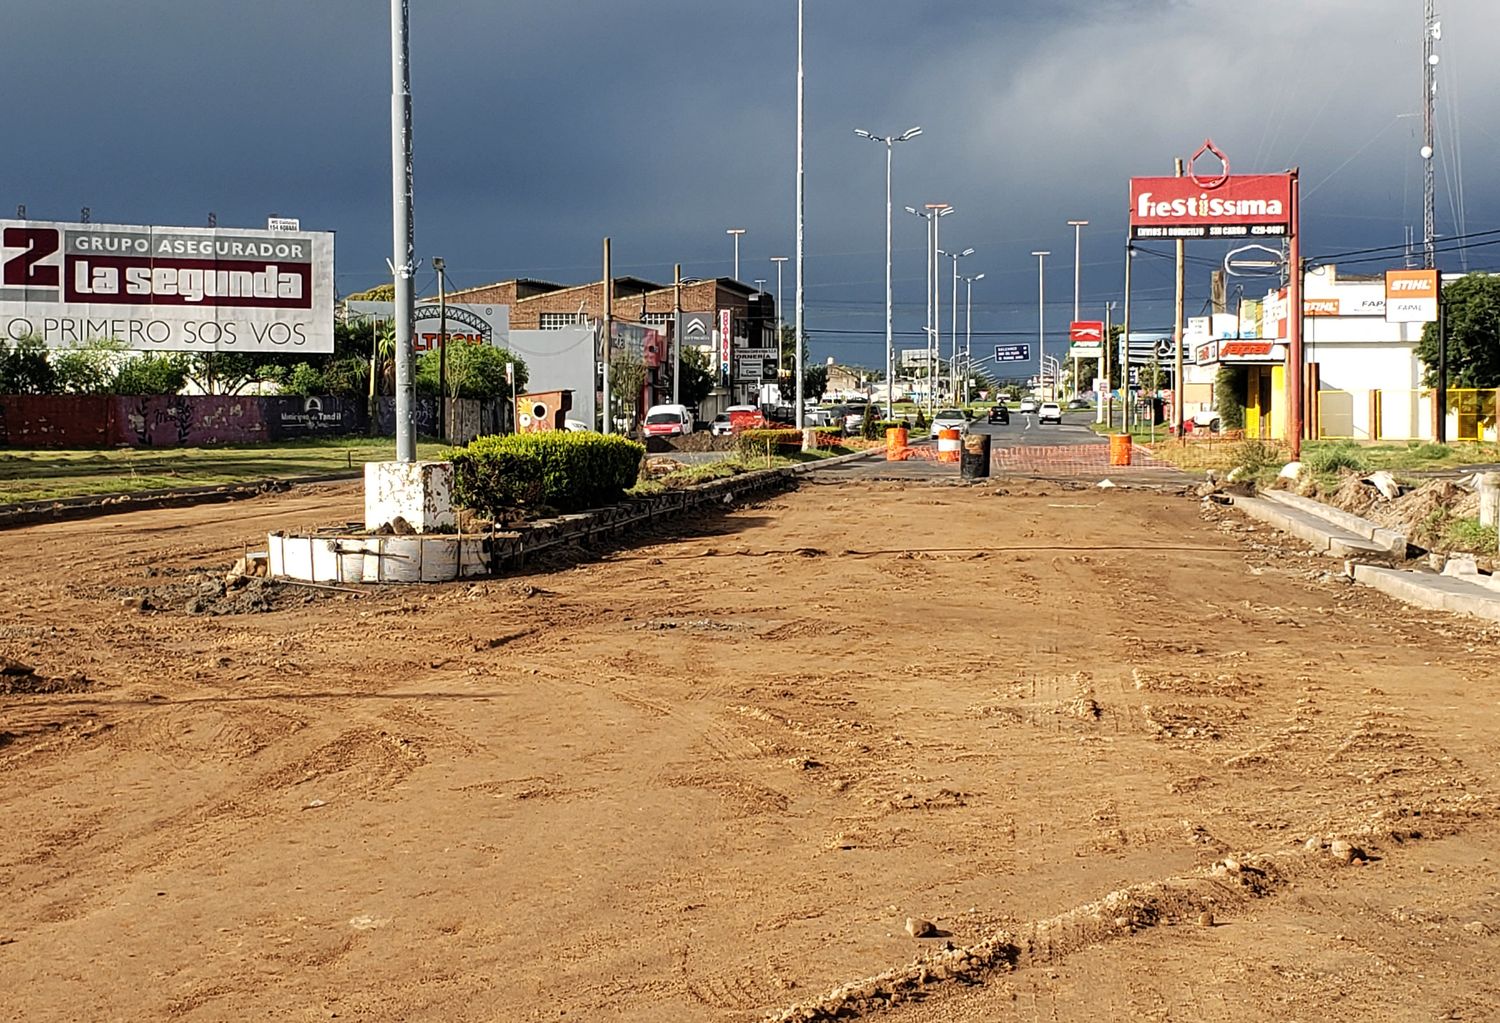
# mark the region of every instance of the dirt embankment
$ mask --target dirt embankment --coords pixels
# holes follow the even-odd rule
[[[0,1017],[31,1019],[683,1020],[731,1023],[877,1013],[897,1023],[1112,1019],[1483,1018],[1497,1001],[1500,714],[1492,695],[1496,633],[1327,579],[1325,567],[1230,513],[1159,494],[1010,483],[1006,490],[891,484],[812,485],[585,564],[561,560],[513,579],[316,598],[247,614],[192,614],[174,597],[152,612],[121,603],[136,588],[201,586],[271,529],[343,522],[358,515],[353,488],[0,533],[0,657],[32,668],[13,677],[90,680],[76,692],[27,684],[0,694],[0,886]]]

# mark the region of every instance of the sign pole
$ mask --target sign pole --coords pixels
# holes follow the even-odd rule
[[[1173,417],[1179,443],[1185,442],[1184,423],[1185,404],[1183,392],[1184,370],[1183,335],[1183,324],[1185,300],[1185,241],[1178,237],[1175,247],[1175,293],[1173,335],[1175,352],[1173,390]],[[1176,175],[1179,179],[1184,173],[1184,161],[1178,158],[1175,165]]]
[[[1134,252],[1133,245],[1127,240],[1125,267],[1124,296],[1121,357],[1122,409],[1121,432],[1128,434],[1130,430],[1131,395],[1130,388],[1130,354],[1129,347],[1131,328],[1131,299],[1132,295],[1131,278]]]
[[[1288,262],[1290,271],[1288,289],[1288,360],[1286,389],[1288,405],[1287,414],[1287,436],[1292,460],[1300,460],[1304,428],[1304,365],[1302,299],[1303,279],[1300,252],[1300,191],[1299,168],[1292,168],[1288,173],[1290,181],[1290,220]]]
[[[1435,440],[1439,443],[1447,444],[1448,383],[1446,341],[1446,320],[1442,290],[1441,272],[1436,273],[1438,352],[1437,383],[1437,392],[1435,396],[1435,405],[1437,416],[1435,427]]]
[[[672,404],[680,404],[680,374],[682,358],[682,311],[681,288],[682,282],[681,263],[674,265],[674,309],[673,352],[675,356],[672,363]],[[778,293],[778,316],[780,307]]]
[[[602,432],[610,435],[613,431],[610,386],[612,346],[613,304],[611,258],[611,240],[607,236],[603,241],[603,299],[602,303],[603,315],[602,327],[603,331],[600,348],[602,356],[602,409],[603,413]]]

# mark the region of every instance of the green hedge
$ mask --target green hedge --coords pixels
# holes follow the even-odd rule
[[[555,431],[542,433],[481,437],[449,454],[454,467],[454,499],[458,505],[495,517],[510,509],[536,510],[545,507],[568,513],[618,502],[626,489],[636,484],[645,448],[640,444],[617,436],[592,433]]]
[[[801,431],[795,428],[763,428],[743,430],[736,435],[736,450],[742,457],[765,456],[768,452],[774,454],[781,450],[787,449],[800,450],[802,439]]]

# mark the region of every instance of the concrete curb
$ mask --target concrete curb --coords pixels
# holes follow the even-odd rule
[[[1408,545],[1406,536],[1379,526],[1361,517],[1330,506],[1321,502],[1285,491],[1275,490],[1258,491],[1258,497],[1294,508],[1323,519],[1332,525],[1370,540],[1398,557],[1405,558]]]
[[[1390,558],[1392,551],[1371,539],[1333,524],[1326,519],[1298,508],[1257,497],[1236,496],[1233,501],[1233,506],[1251,517],[1302,540],[1324,555],[1339,558],[1362,557]]]
[[[1477,584],[1459,578],[1407,571],[1374,565],[1358,564],[1351,567],[1355,582],[1374,588],[1394,598],[1413,605],[1469,615],[1500,622],[1500,593]]]

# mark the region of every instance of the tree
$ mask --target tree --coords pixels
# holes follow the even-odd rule
[[[46,346],[38,337],[26,337],[7,345],[0,341],[0,394],[43,394],[55,392],[55,373],[49,360]]]
[[[286,382],[291,369],[285,359],[256,353],[215,351],[190,356],[187,367],[187,379],[191,381],[205,394],[232,395],[239,393],[252,382],[267,381],[280,385]]]
[[[370,301],[393,302],[395,291],[394,283],[385,283],[373,287],[364,291],[356,292],[345,297],[347,301]]]
[[[454,343],[447,347],[446,380],[449,398],[468,398],[481,400],[502,399],[508,403],[512,387],[506,376],[506,364],[514,365],[515,389],[518,394],[526,391],[528,383],[527,369],[523,360],[508,350],[482,344]],[[415,381],[417,389],[424,394],[437,395],[440,370],[440,351],[435,349],[424,353],[417,359]]]
[[[646,372],[644,364],[638,356],[629,351],[614,353],[610,365],[610,387],[613,417],[623,419],[632,424],[639,421],[643,411],[640,407],[641,396],[645,381]]]
[[[1447,385],[1451,388],[1500,388],[1500,277],[1474,272],[1442,288],[1443,312],[1446,322]],[[1428,387],[1437,386],[1438,344],[1438,324],[1429,322],[1425,327],[1416,352],[1424,366],[1423,382]]]
[[[121,363],[111,385],[112,392],[121,395],[176,395],[186,382],[189,361],[187,356],[179,354],[164,354],[146,353],[134,358],[127,359]]]
[[[1162,388],[1166,380],[1166,373],[1158,358],[1154,355],[1140,370],[1139,379],[1142,395],[1156,395]]]
[[[112,393],[125,344],[112,339],[99,339],[52,353],[51,358],[57,391],[67,394],[95,395]]]
[[[679,396],[683,403],[695,407],[700,407],[714,388],[714,379],[710,366],[708,355],[696,347],[683,347],[678,364]]]
[[[819,399],[827,388],[828,368],[825,364],[812,364],[805,359],[804,363],[803,386],[804,398]]]

